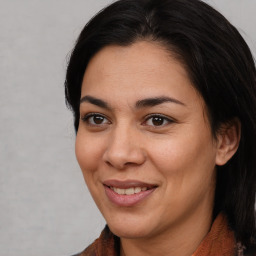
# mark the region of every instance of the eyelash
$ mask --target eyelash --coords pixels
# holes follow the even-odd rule
[[[90,113],[88,114],[87,114],[82,117],[81,118],[82,121],[91,126],[97,127],[102,126],[106,124],[111,124],[111,123],[107,117],[99,113]],[[147,116],[146,115],[145,121],[143,121],[142,125],[146,126],[148,121],[153,118],[159,118],[163,120],[164,124],[156,125],[148,125],[148,126],[156,128],[160,128],[165,126],[171,123],[173,123],[176,121],[172,119],[161,114],[152,114]],[[107,120],[107,122],[102,124],[90,123],[90,118],[94,118],[92,117],[99,117],[103,119]]]
[[[87,114],[82,117],[81,116],[81,120],[91,126],[100,126],[103,124],[91,124],[89,120],[90,118],[94,117],[98,117],[103,118],[107,120],[109,119],[105,116],[99,113],[90,113],[88,114]],[[109,120],[108,123],[110,123]]]
[[[148,115],[143,123],[144,124],[151,119],[155,118],[159,118],[163,120],[164,123],[165,121],[165,124],[161,125],[157,126],[159,125],[148,125],[153,127],[156,128],[160,128],[165,126],[171,123],[172,123],[176,122],[174,120],[170,118],[165,116],[166,115],[158,114],[150,114],[152,115]]]

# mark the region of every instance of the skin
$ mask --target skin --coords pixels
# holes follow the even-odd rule
[[[183,66],[163,47],[156,43],[141,41],[125,47],[117,46],[109,46],[102,49],[91,59],[85,73],[82,85],[81,98],[90,96],[105,102],[108,107],[86,100],[80,103],[80,110],[81,118],[76,140],[76,155],[88,187],[99,209],[103,215],[112,232],[121,238],[121,255],[135,255],[139,256],[148,255],[192,255],[209,230],[212,222],[212,215],[215,188],[216,164],[225,164],[236,150],[238,138],[236,128],[232,128],[213,139],[207,116],[205,103],[193,86]],[[107,197],[104,189],[103,182],[110,179],[122,180],[133,179],[157,185],[155,191],[140,203],[130,207],[121,207],[114,204]],[[154,106],[135,106],[138,101],[157,97],[169,97],[173,99]],[[157,122],[150,115],[160,113],[163,117]],[[91,113],[97,113],[98,119],[93,116],[87,116]]]

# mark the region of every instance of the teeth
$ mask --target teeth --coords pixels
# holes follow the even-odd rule
[[[124,189],[114,187],[110,187],[113,191],[120,195],[131,195],[139,193],[142,191],[146,191],[147,189],[147,187],[139,187]]]
[[[114,187],[114,191],[119,194],[122,195],[126,194],[125,193],[125,189],[115,188]]]
[[[126,195],[130,195],[135,194],[134,188],[127,188],[129,189],[125,189],[125,193]]]
[[[136,187],[134,190],[135,193],[137,193],[141,192],[142,189],[140,187]]]

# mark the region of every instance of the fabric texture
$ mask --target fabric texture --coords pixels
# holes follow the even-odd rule
[[[193,254],[192,256],[216,256],[220,255],[225,256],[232,256],[236,255],[235,240],[234,234],[232,230],[228,228],[226,217],[222,214],[220,214],[215,220],[210,231],[205,238],[201,243],[197,249]]]
[[[244,253],[244,247],[240,244],[235,241],[234,233],[228,226],[227,219],[223,214],[219,214],[213,223],[210,232],[206,236],[192,256],[252,256],[256,256],[255,252],[250,254]],[[82,252],[73,256],[119,256],[120,248],[120,239],[111,232],[107,225],[102,232],[99,238],[96,240]]]

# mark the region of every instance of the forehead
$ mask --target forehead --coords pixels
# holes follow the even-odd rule
[[[158,43],[144,41],[140,41],[128,46],[119,46],[115,45],[107,46],[100,50],[90,61],[85,72],[85,76],[93,75],[93,79],[99,78],[101,79],[105,77],[111,76],[111,78],[120,77],[127,74],[132,75],[130,74],[148,77],[152,77],[158,74],[171,71],[169,68],[172,63],[174,63],[171,68],[178,72],[186,78],[187,74],[185,70],[179,62],[173,57],[172,57],[170,52],[166,50],[163,46]],[[97,77],[94,76],[97,71]]]
[[[199,100],[199,96],[191,82],[187,73],[182,64],[163,46],[157,43],[151,42],[141,41],[128,46],[108,46],[100,50],[90,61],[85,72],[82,87],[81,96],[89,95],[96,96],[101,95],[107,98],[110,96],[115,97],[133,98],[137,100],[141,98],[159,96],[165,96],[174,97],[182,99],[186,96],[192,96],[193,100]]]

